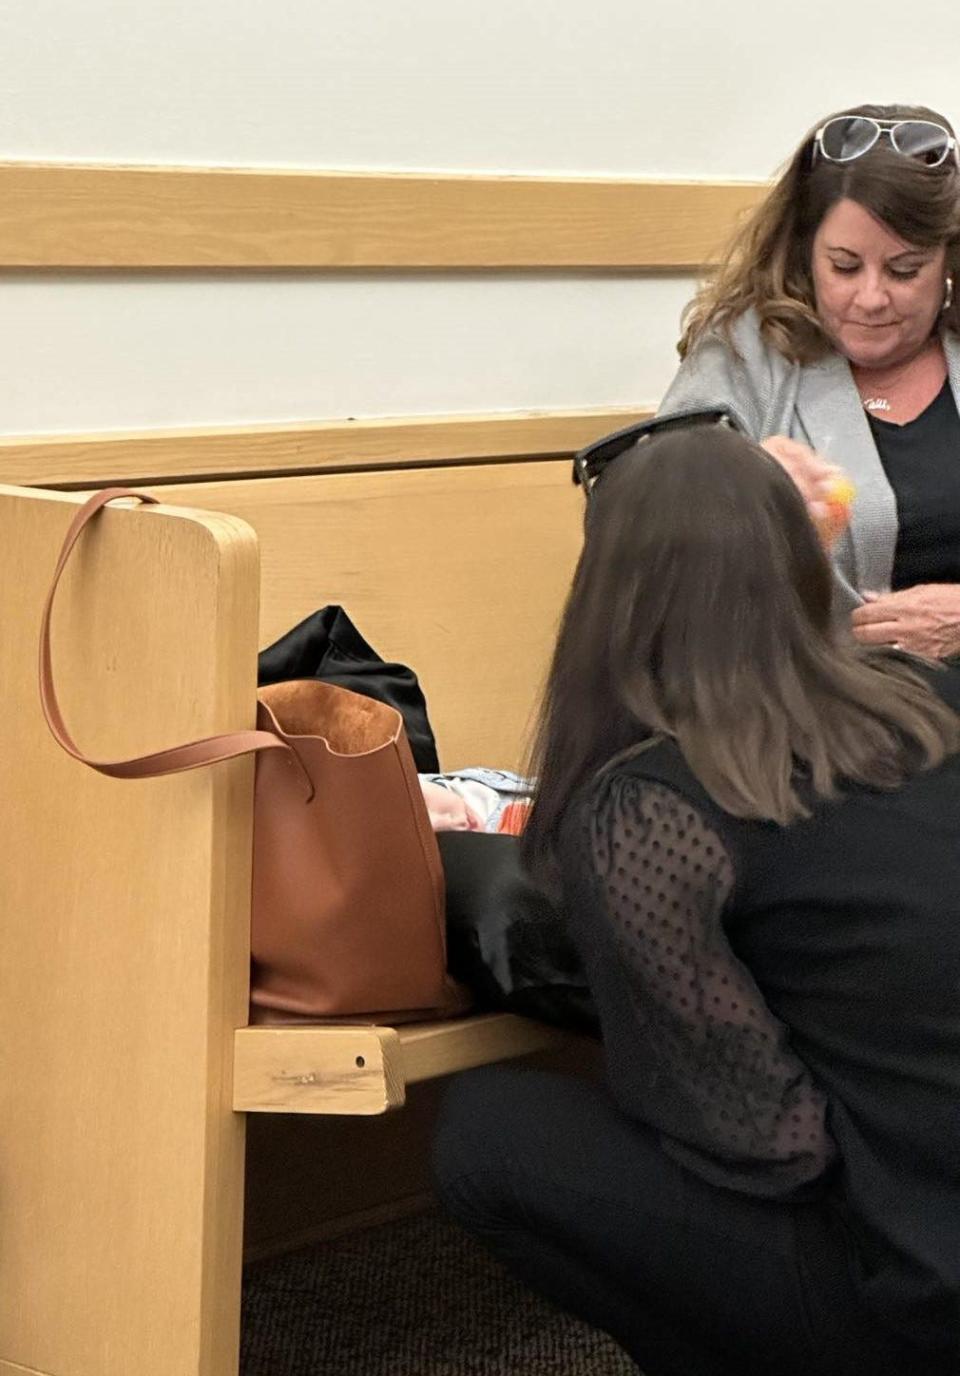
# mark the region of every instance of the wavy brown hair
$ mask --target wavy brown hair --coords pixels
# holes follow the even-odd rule
[[[559,825],[572,798],[604,765],[659,732],[673,737],[691,769],[719,806],[732,815],[789,823],[808,814],[810,796],[831,797],[847,781],[889,790],[960,749],[960,718],[933,691],[911,659],[900,652],[859,646],[832,615],[833,575],[801,496],[780,465],[744,437],[720,427],[695,427],[656,435],[614,461],[593,488],[583,549],[567,602],[546,687],[530,767],[540,778],[524,842],[525,857],[539,883],[555,890]]]
[[[763,339],[792,362],[809,363],[822,356],[831,347],[818,319],[811,267],[812,239],[825,216],[838,201],[849,198],[871,213],[907,242],[921,247],[947,247],[947,268],[955,280],[954,301],[942,317],[944,325],[960,335],[960,175],[952,156],[935,169],[897,153],[884,137],[866,154],[845,164],[812,157],[816,128],[837,115],[827,117],[808,133],[764,199],[737,230],[715,274],[701,288],[685,311],[678,351],[684,358],[706,331],[717,330],[729,340],[731,325],[751,307],[757,312]],[[923,106],[866,104],[836,113],[886,120],[929,119],[954,132],[944,117]]]

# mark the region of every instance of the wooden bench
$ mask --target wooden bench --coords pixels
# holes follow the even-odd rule
[[[37,632],[51,568],[80,493],[0,486],[0,745],[4,782],[0,795],[0,1374],[8,1376],[237,1376],[246,1114],[369,1115],[403,1103],[407,1085],[477,1064],[554,1045],[560,1035],[532,1021],[495,1014],[430,1025],[271,1028],[247,1026],[252,763],[243,760],[172,778],[130,783],[101,778],[63,754],[46,732],[37,697]],[[580,538],[581,511],[567,459],[517,459],[423,467],[403,463],[362,471],[182,480],[176,468],[145,467],[163,507],[112,506],[84,538],[62,587],[54,624],[55,664],[65,714],[86,749],[108,758],[253,724],[257,649],[325,602],[341,602],[383,656],[408,662],[420,673],[445,769],[477,763],[516,768]],[[278,1176],[294,1168],[287,1155],[270,1163]]]

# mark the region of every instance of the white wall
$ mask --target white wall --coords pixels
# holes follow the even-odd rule
[[[211,278],[63,275],[53,280],[34,273],[0,285],[8,327],[0,331],[0,394],[6,377],[15,383],[2,402],[2,432],[139,428],[222,420],[235,421],[512,410],[629,403],[650,398],[665,387],[674,366],[675,322],[690,287],[681,279],[642,281],[607,277],[550,278],[512,274],[468,278],[269,276]]]
[[[740,178],[768,176],[819,114],[861,100],[922,100],[960,118],[956,73],[960,20],[957,0],[926,0],[922,21],[890,0],[824,0],[758,5],[715,0],[593,0],[378,0],[0,0],[0,157],[9,159],[334,168],[390,168]],[[672,373],[678,315],[692,284],[681,280],[547,275],[212,277],[0,274],[0,430],[7,433],[435,411],[632,404],[654,400]]]

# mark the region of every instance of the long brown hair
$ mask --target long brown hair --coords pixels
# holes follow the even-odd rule
[[[830,348],[817,316],[811,265],[812,239],[825,216],[838,201],[849,198],[865,208],[908,243],[923,247],[947,246],[947,269],[955,279],[954,299],[941,318],[944,326],[960,334],[960,174],[952,156],[935,169],[895,152],[884,137],[867,154],[844,164],[813,157],[814,129],[809,131],[770,191],[735,233],[717,271],[701,288],[685,311],[678,351],[684,358],[706,331],[717,330],[728,337],[732,324],[751,307],[757,311],[764,340],[793,362],[810,363]],[[922,106],[866,104],[837,113],[889,120],[920,119],[935,121],[953,132],[945,118]]]
[[[524,844],[527,863],[546,888],[555,887],[555,851],[561,818],[572,797],[613,757],[661,731],[674,738],[691,769],[719,806],[733,815],[788,823],[807,814],[797,777],[822,798],[832,796],[844,780],[889,789],[960,748],[960,717],[947,707],[901,654],[858,646],[832,616],[832,572],[797,488],[776,461],[740,435],[719,427],[698,427],[658,434],[614,461],[597,484],[590,500],[585,541],[564,613],[545,693],[530,767],[540,778]]]

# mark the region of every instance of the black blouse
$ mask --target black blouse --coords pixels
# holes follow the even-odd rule
[[[568,808],[560,848],[565,912],[600,1013],[609,1088],[625,1113],[659,1132],[664,1149],[695,1173],[720,1186],[784,1201],[820,1193],[844,1217],[855,1241],[854,1267],[864,1299],[880,1320],[916,1341],[960,1352],[960,755],[889,793],[857,788],[834,801],[815,802],[811,817],[787,827],[735,818],[720,810],[694,777],[674,744],[663,742],[605,775]],[[934,675],[943,697],[960,710],[960,672]]]
[[[933,402],[916,419],[901,426],[868,413],[868,419],[880,458],[895,495],[898,513],[898,534],[891,587],[896,590],[924,583],[960,582],[960,419],[948,379]]]
[[[603,918],[621,960],[633,1010],[657,1067],[650,1093],[627,1097],[625,1107],[664,1133],[667,1149],[714,1182],[763,1195],[786,1195],[822,1175],[835,1154],[825,1123],[826,1099],[789,1046],[785,1027],[773,1016],[749,971],[733,953],[722,924],[734,880],[733,863],[722,839],[695,807],[665,785],[629,776],[615,777],[585,821],[580,850],[604,892]]]

